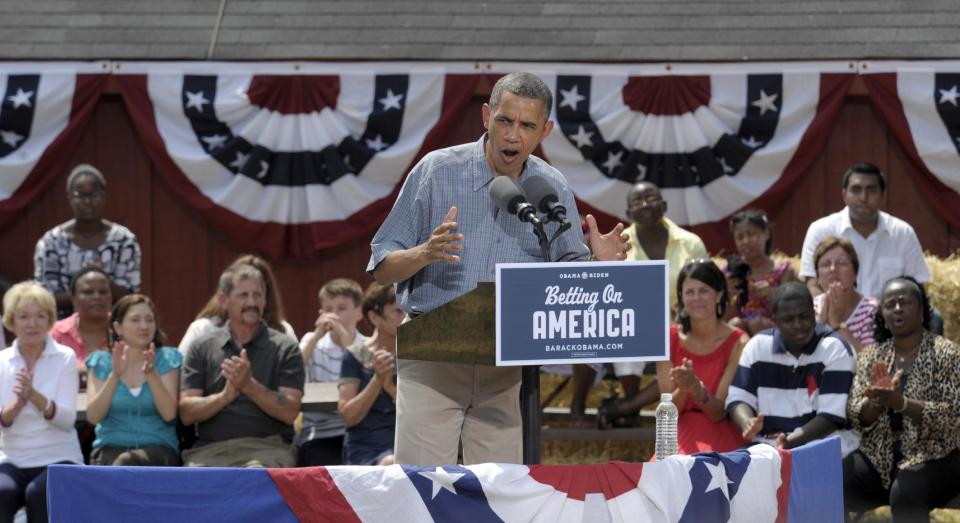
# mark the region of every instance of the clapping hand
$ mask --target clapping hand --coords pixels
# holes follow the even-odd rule
[[[23,407],[28,401],[33,392],[32,379],[32,375],[26,369],[22,369],[16,373],[16,382],[14,385],[13,389],[16,395],[17,395],[16,404],[18,408]]]
[[[111,350],[112,362],[112,370],[115,376],[119,378],[125,373],[128,362],[128,347],[118,339]]]
[[[871,385],[864,390],[864,395],[873,401],[887,408],[900,408],[904,403],[904,399],[899,384],[902,374],[902,369],[898,370],[891,378],[887,365],[883,362],[878,361],[873,365]]]
[[[693,362],[687,358],[683,358],[681,365],[674,367],[670,370],[670,377],[674,388],[684,390],[691,394],[697,394],[702,387],[702,383],[693,372]]]
[[[251,375],[250,362],[247,355],[246,349],[242,349],[239,356],[235,356],[225,359],[221,365],[221,372],[227,380],[238,392],[242,392],[251,380]]]
[[[374,352],[373,359],[373,369],[376,376],[384,383],[392,381],[393,373],[395,366],[395,359],[392,353],[384,349],[378,349]]]
[[[764,418],[763,414],[758,414],[757,416],[751,419],[747,428],[742,431],[742,436],[745,441],[753,441],[763,428]]]
[[[148,374],[155,370],[155,362],[156,352],[155,345],[152,341],[149,345],[147,350],[143,352],[143,357],[142,370],[144,374]]]

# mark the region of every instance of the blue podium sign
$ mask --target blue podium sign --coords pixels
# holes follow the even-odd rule
[[[628,262],[588,262],[501,264],[496,265],[496,362],[497,366],[661,360],[669,358],[669,309],[666,260]]]

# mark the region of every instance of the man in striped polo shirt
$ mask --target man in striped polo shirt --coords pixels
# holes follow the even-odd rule
[[[859,440],[852,431],[847,430],[846,408],[849,391],[854,377],[855,359],[848,343],[826,326],[816,324],[812,296],[804,284],[794,281],[779,287],[772,298],[774,328],[757,334],[744,347],[733,382],[730,387],[726,402],[726,409],[734,423],[740,427],[746,440],[766,443],[787,449],[792,448],[837,432],[840,436],[844,456],[856,449]]]

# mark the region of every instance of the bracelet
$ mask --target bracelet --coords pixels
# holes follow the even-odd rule
[[[908,406],[908,402],[907,398],[903,395],[903,403],[901,408],[899,409],[893,409],[895,413],[901,414],[904,413]]]
[[[53,419],[57,411],[57,407],[56,402],[48,398],[47,404],[43,412],[43,417],[47,420]],[[47,412],[49,409],[49,415]]]
[[[702,406],[706,404],[709,400],[711,396],[709,390],[705,387],[701,380],[700,386],[701,384],[701,389],[705,392],[703,400],[697,400],[695,397],[691,399],[695,405]]]
[[[2,418],[3,414],[3,410],[4,409],[0,408],[0,426],[7,428],[12,426],[13,422],[12,420],[10,424],[5,423]]]

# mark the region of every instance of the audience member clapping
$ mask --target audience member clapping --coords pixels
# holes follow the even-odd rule
[[[70,286],[73,276],[86,266],[95,266],[102,268],[110,278],[114,299],[139,290],[141,282],[141,250],[135,235],[124,226],[104,219],[102,214],[106,199],[107,187],[106,179],[96,167],[88,164],[82,164],[75,167],[68,177],[66,190],[74,218],[47,231],[36,243],[34,262],[34,278],[54,294],[57,302],[59,317],[63,318],[72,313]]]
[[[790,282],[781,286],[773,295],[772,304],[775,328],[755,335],[744,347],[726,402],[726,409],[746,440],[764,442],[782,448],[790,449],[837,432],[841,437],[842,452],[845,456],[857,447],[857,436],[846,428],[846,404],[853,376],[854,358],[852,350],[846,342],[827,327],[816,324],[812,297],[808,289],[800,282]]]
[[[0,352],[0,478],[0,520],[13,521],[15,513],[25,504],[29,521],[47,521],[46,492],[46,466],[56,463],[83,463],[83,458],[74,428],[78,381],[75,352],[53,341],[48,332],[56,317],[56,303],[52,294],[35,282],[22,282],[12,287],[4,296],[3,324],[17,336],[11,347]]]
[[[397,307],[393,285],[383,285],[374,283],[366,291],[363,301],[363,313],[376,330],[369,339],[351,345],[344,356],[339,384],[338,409],[347,427],[344,452],[346,464],[354,465],[388,465],[394,462],[393,451],[396,416],[396,373],[395,368],[397,330],[404,320],[406,314]]]
[[[738,252],[742,259],[750,268],[747,284],[746,302],[738,304],[740,318],[732,323],[752,335],[772,326],[771,297],[776,288],[785,282],[795,281],[797,277],[788,260],[781,260],[778,264],[770,257],[773,243],[773,233],[766,215],[762,210],[749,209],[736,213],[730,221],[730,227]]]
[[[857,351],[874,342],[873,332],[874,328],[873,318],[877,303],[876,298],[859,293],[856,288],[857,274],[859,270],[859,258],[852,244],[845,239],[829,236],[820,242],[815,251],[814,258],[818,285],[825,291],[813,299],[818,322],[829,326],[844,338]]]
[[[876,319],[876,344],[864,348],[858,355],[856,373],[848,406],[849,418],[862,435],[861,448],[844,460],[844,493],[847,510],[866,510],[889,503],[895,521],[929,521],[929,510],[943,505],[960,493],[960,424],[960,348],[948,340],[929,332],[930,308],[925,291],[912,277],[893,278],[884,286]]]
[[[268,262],[258,256],[247,254],[239,257],[228,266],[227,270],[240,265],[248,265],[253,267],[261,273],[266,287],[266,303],[263,312],[263,319],[270,328],[285,333],[296,340],[296,336],[292,327],[285,319],[281,295],[272,270]],[[217,290],[198,314],[196,319],[189,325],[178,347],[182,355],[186,356],[190,346],[202,337],[223,326],[227,319],[227,312],[223,307],[220,300],[220,292]]]
[[[657,362],[657,372],[660,392],[670,392],[681,413],[678,425],[678,440],[680,452],[686,454],[707,451],[725,452],[736,449],[744,443],[740,430],[727,419],[725,404],[729,387],[734,377],[743,347],[749,337],[741,330],[721,321],[727,302],[727,291],[725,276],[711,260],[694,260],[685,265],[678,278],[678,298],[680,305],[680,325],[670,326],[670,360]]]
[[[344,278],[338,278],[324,284],[319,291],[320,308],[314,330],[304,335],[300,342],[307,382],[337,382],[340,377],[341,366],[346,348],[362,342],[367,338],[357,331],[357,325],[362,319],[361,303],[363,298],[363,290],[357,282]],[[339,414],[335,412],[309,412],[303,414],[303,425],[295,440],[298,450],[298,466],[341,465],[345,427]]]
[[[141,294],[131,294],[120,299],[112,310],[112,331],[113,347],[111,351],[97,351],[87,357],[88,384],[87,420],[96,425],[96,437],[90,463],[98,465],[138,465],[167,466],[179,464],[176,424],[180,366],[183,358],[175,348],[163,346],[163,336],[158,326],[156,307],[150,298]]]

